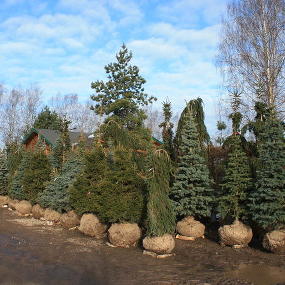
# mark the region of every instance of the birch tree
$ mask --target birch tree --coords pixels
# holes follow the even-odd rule
[[[218,63],[224,75],[225,82],[228,87],[239,86],[243,86],[244,102],[252,107],[257,100],[265,103],[277,111],[281,117],[285,116],[284,74],[285,64],[285,0],[233,0],[228,4],[227,11],[227,16],[223,19],[221,37],[219,49]]]

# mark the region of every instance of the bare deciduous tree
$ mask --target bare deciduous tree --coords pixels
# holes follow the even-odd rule
[[[285,59],[285,0],[234,0],[228,5],[227,16],[223,21],[222,37],[219,47],[219,51],[218,62],[225,77],[226,85],[232,87],[237,85],[242,86],[244,95],[245,103],[252,106],[254,101],[261,101],[276,109],[280,114],[284,116],[285,99],[284,79]]]
[[[19,142],[25,131],[26,131],[31,127],[39,109],[41,92],[39,88],[35,86],[30,86],[32,87],[25,89],[17,88],[10,90],[6,90],[3,86],[0,92],[2,94],[0,104],[0,141],[4,144],[9,144],[13,142]]]
[[[79,102],[77,94],[73,94],[61,95],[59,94],[51,98],[50,104],[52,109],[56,111],[59,115],[66,118],[71,121],[70,128],[89,133],[94,132],[98,125],[98,118],[96,114],[90,108],[92,102],[88,102],[83,103]]]

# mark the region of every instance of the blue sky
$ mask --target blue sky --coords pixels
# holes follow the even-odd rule
[[[216,103],[221,92],[220,86],[221,78],[214,64],[219,36],[221,15],[225,12],[226,0],[136,0],[132,1],[118,0],[1,0],[0,11],[0,49],[1,73],[0,82],[9,87],[20,86],[25,87],[35,83],[42,88],[45,99],[58,94],[77,93],[82,100],[88,99],[92,91],[89,86],[91,82],[100,79],[105,80],[104,66],[114,60],[115,54],[119,49],[123,42],[132,50],[134,56],[133,63],[139,66],[141,73],[147,81],[145,88],[147,93],[158,97],[157,108],[161,107],[161,102],[167,98],[172,102],[174,112],[181,111],[186,101],[200,96],[205,102],[207,126],[213,134],[215,128],[216,116]]]

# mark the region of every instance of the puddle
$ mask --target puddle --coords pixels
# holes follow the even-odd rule
[[[256,285],[285,285],[285,268],[269,266],[263,265],[241,264],[238,269],[235,270],[231,272],[227,273],[227,276],[252,282]]]

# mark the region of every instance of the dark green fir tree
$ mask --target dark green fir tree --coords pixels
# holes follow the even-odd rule
[[[23,200],[27,199],[26,192],[24,191],[23,184],[23,179],[25,170],[29,168],[31,163],[32,163],[32,153],[29,151],[25,151],[27,152],[23,152],[23,154],[22,158],[18,167],[12,176],[11,176],[9,184],[8,193],[9,197],[13,199]]]
[[[200,143],[195,121],[192,114],[191,109],[184,118],[184,123],[181,132],[180,142],[178,150],[179,155],[178,158],[178,162],[173,185],[171,191],[171,197],[173,200],[175,206],[175,210],[178,217],[193,216],[196,218],[200,218],[209,217],[211,213],[213,195],[214,195],[210,185],[209,170],[207,166],[200,147]]]
[[[172,160],[174,159],[174,154],[173,135],[173,128],[174,126],[172,122],[171,121],[172,114],[171,107],[171,103],[167,101],[165,102],[163,102],[163,109],[164,121],[158,126],[163,129],[162,130],[163,146],[164,148],[167,152]]]
[[[82,169],[83,165],[82,160],[78,154],[72,153],[74,154],[70,154],[67,160],[64,164],[61,173],[57,176],[47,185],[42,193],[39,193],[37,201],[42,207],[46,208],[50,208],[55,210],[61,213],[66,212],[72,209],[70,201],[70,188],[73,184],[75,182],[76,178],[80,173]]]
[[[228,218],[232,220],[236,220],[244,218],[246,214],[246,206],[249,192],[251,185],[252,187],[251,173],[249,165],[249,161],[242,147],[241,142],[240,135],[236,134],[232,134],[231,145],[229,149],[228,158],[225,172],[225,176],[221,185],[222,191],[221,196],[219,199],[219,211],[223,219]]]
[[[169,184],[170,176],[171,162],[168,154],[163,150],[157,150],[153,152],[150,152],[148,156],[149,160],[148,164],[149,168],[147,180],[148,187],[147,218],[147,236],[161,236],[165,234],[173,234],[175,229],[175,217],[174,210],[172,202],[169,198],[170,189]]]
[[[86,155],[85,167],[82,174],[79,176],[71,189],[71,199],[74,209],[80,214],[87,212],[95,213],[102,221],[110,223],[123,222],[134,222],[138,223],[142,220],[145,202],[144,193],[145,195],[145,184],[143,179],[138,176],[138,171],[135,164],[132,160],[132,151],[128,150],[123,147],[117,147],[110,149],[104,149],[98,146],[90,153]]]
[[[98,144],[90,152],[86,152],[84,159],[84,166],[81,173],[78,175],[73,184],[70,188],[70,199],[72,208],[79,214],[90,213],[97,213],[99,207],[97,199],[97,189],[106,177],[108,168],[106,158],[103,147]]]
[[[8,172],[7,157],[5,152],[0,150],[0,195],[7,195],[8,189]]]
[[[30,201],[33,204],[36,204],[38,195],[44,191],[46,183],[50,180],[51,176],[51,166],[49,160],[47,156],[44,152],[44,149],[40,143],[36,147],[34,151],[31,152],[29,156],[30,158],[29,165],[23,169],[23,174],[21,179],[21,183],[24,194],[26,199]]]
[[[122,146],[118,146],[108,150],[108,152],[112,152],[112,154],[108,159],[108,169],[107,174],[97,187],[97,199],[99,206],[99,210],[98,215],[101,220],[111,223],[122,222],[126,222],[141,223],[142,221],[145,210],[145,203],[146,185],[143,179],[139,175],[139,171],[133,159],[132,150],[129,150]]]
[[[90,98],[98,103],[92,107],[99,115],[107,115],[107,121],[112,120],[116,121],[122,126],[130,130],[143,126],[143,122],[146,117],[145,113],[141,108],[156,99],[147,95],[144,90],[145,79],[139,74],[139,67],[130,64],[132,58],[132,54],[124,44],[116,56],[116,62],[106,65],[105,69],[108,79],[106,82],[100,81],[96,81],[91,84],[91,88],[95,90],[95,94]]]
[[[273,115],[265,121],[263,129],[259,132],[258,157],[258,164],[255,188],[252,192],[249,199],[249,207],[253,222],[260,227],[268,231],[285,227],[285,153],[284,130],[281,122]]]
[[[33,126],[34,128],[43,129],[61,130],[63,120],[62,119],[55,111],[52,111],[46,106],[39,114],[36,119]]]

